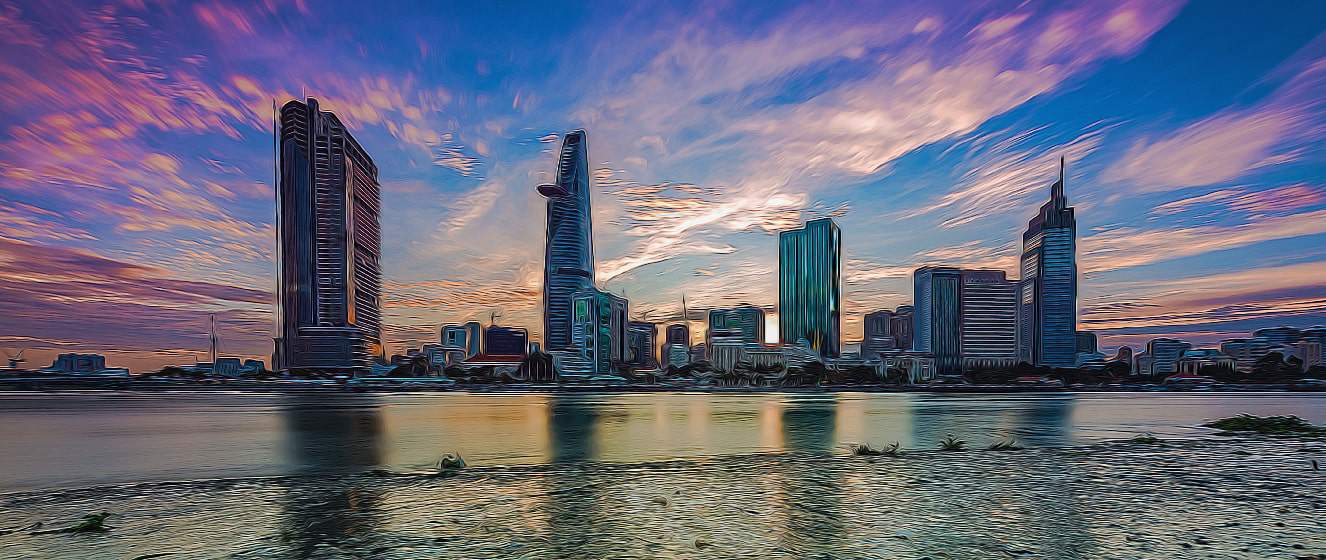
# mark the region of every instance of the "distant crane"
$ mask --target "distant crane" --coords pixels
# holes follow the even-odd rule
[[[214,313],[210,315],[210,335],[209,333],[210,350],[209,355],[211,363],[215,365],[217,357],[217,353],[218,339],[216,333],[216,328],[215,315]]]
[[[22,357],[25,350],[24,348],[20,348],[16,353],[10,350],[5,350],[8,358],[8,368],[15,370],[20,369],[22,363],[27,361]]]

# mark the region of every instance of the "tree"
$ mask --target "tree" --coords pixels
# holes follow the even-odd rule
[[[1197,372],[1197,375],[1211,378],[1221,382],[1232,382],[1238,380],[1238,373],[1232,368],[1222,365],[1208,364],[1200,367]]]
[[[899,367],[894,366],[888,368],[885,373],[885,382],[900,386],[906,384],[910,381],[910,377],[906,371]]]
[[[1111,361],[1105,364],[1105,373],[1112,379],[1117,380],[1124,379],[1130,376],[1131,372],[1131,366],[1127,362],[1121,361]]]
[[[1257,360],[1252,367],[1252,376],[1256,381],[1268,382],[1293,380],[1302,374],[1302,361],[1296,356],[1290,358],[1291,362],[1285,362],[1285,354],[1278,352],[1269,352]]]
[[[388,377],[404,378],[425,377],[429,376],[430,363],[427,356],[423,355],[418,355],[412,357],[408,360],[390,371]]]

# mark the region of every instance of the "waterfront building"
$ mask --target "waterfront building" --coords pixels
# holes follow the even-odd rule
[[[877,375],[882,379],[888,379],[889,370],[901,370],[906,377],[909,384],[920,384],[929,382],[938,376],[938,368],[935,358],[927,353],[915,351],[896,350],[880,353],[875,364]]]
[[[779,242],[779,340],[785,344],[805,339],[812,349],[824,357],[836,357],[840,350],[841,271],[841,236],[838,226],[828,217],[807,222],[803,228],[781,232]]]
[[[1242,373],[1250,373],[1258,360],[1272,352],[1280,352],[1286,356],[1290,354],[1289,348],[1264,337],[1254,337],[1250,338],[1229,339],[1222,341],[1219,349],[1236,360],[1236,370]]]
[[[525,356],[528,349],[528,331],[523,328],[504,327],[492,325],[483,330],[483,353],[489,356]]]
[[[1000,369],[1011,368],[1017,364],[1017,317],[1018,283],[1007,279],[1004,270],[979,270],[963,269],[961,274],[960,310],[959,317],[961,341],[959,346],[964,370],[979,369]]]
[[[560,370],[565,375],[610,375],[616,373],[629,355],[627,346],[628,304],[627,299],[597,289],[593,288],[572,295],[573,313],[571,328],[573,347],[571,351],[553,355],[561,358]]]
[[[1021,279],[1018,316],[1019,359],[1035,365],[1073,367],[1077,350],[1077,294],[1076,233],[1074,209],[1068,205],[1064,189],[1064,162],[1061,158],[1059,179],[1052,185],[1050,198],[1029,223],[1023,235],[1023,249],[1020,264]]]
[[[784,347],[777,345],[753,344],[746,344],[743,349],[742,361],[750,364],[752,368],[769,370],[770,369],[785,369],[787,362]]]
[[[1135,365],[1134,370],[1138,376],[1149,376],[1151,373],[1154,359],[1146,352],[1141,352],[1136,355]]]
[[[663,346],[663,353],[665,357],[665,367],[670,368],[680,368],[688,365],[691,361],[691,349],[689,345],[681,343],[670,343]]]
[[[56,373],[67,374],[91,374],[106,369],[106,361],[104,355],[89,353],[63,353],[58,355],[48,369]]]
[[[669,325],[666,329],[664,344],[662,350],[663,361],[661,367],[680,367],[690,362],[690,335],[688,325],[681,323]]]
[[[543,295],[544,331],[544,347],[551,353],[575,349],[577,342],[572,336],[572,300],[575,296],[593,290],[595,265],[593,253],[590,200],[590,182],[587,153],[587,135],[582,129],[565,134],[559,156],[555,182],[539,186],[538,192],[547,198]]]
[[[1146,372],[1153,376],[1168,375],[1178,372],[1178,362],[1185,352],[1191,349],[1191,344],[1183,341],[1169,338],[1156,338],[1148,342],[1147,349],[1147,354],[1151,359],[1151,368]]]
[[[893,321],[894,313],[889,310],[879,310],[874,312],[866,314],[864,318],[864,337],[862,341],[860,353],[867,358],[872,358],[880,352],[897,349],[898,345],[891,328]]]
[[[1132,348],[1127,346],[1120,346],[1116,351],[1115,355],[1108,361],[1113,362],[1118,362],[1126,365],[1128,369],[1128,375],[1132,375],[1136,373],[1134,356]]]
[[[305,101],[291,100],[280,109],[277,224],[279,275],[277,305],[279,330],[274,355],[277,369],[368,371],[371,363],[386,354],[381,343],[380,284],[380,190],[377,166],[335,114],[320,110],[317,100],[310,98]]]
[[[441,335],[441,344],[446,348],[463,350],[465,359],[483,353],[482,336],[482,325],[474,320],[461,325],[450,324],[442,326]]]
[[[1235,371],[1236,365],[1235,359],[1215,349],[1194,349],[1184,351],[1178,360],[1177,367],[1177,373],[1188,375],[1197,375],[1203,367],[1216,367],[1226,369],[1230,372]]]
[[[1299,341],[1302,337],[1302,332],[1296,328],[1285,326],[1274,327],[1259,329],[1252,332],[1252,337],[1266,340],[1273,344],[1288,346]]]
[[[961,271],[955,268],[926,266],[914,271],[914,350],[933,356],[940,375],[960,374],[962,369],[961,302]]]
[[[709,361],[714,370],[720,372],[732,372],[737,363],[741,362],[744,356],[744,349],[747,343],[735,338],[723,338],[708,345]]]
[[[685,324],[680,323],[667,326],[665,343],[670,344],[680,344],[689,346],[690,342],[689,326]]]
[[[690,347],[690,363],[694,363],[698,362],[707,361],[708,359],[707,344],[701,343]]]
[[[890,323],[890,331],[894,338],[896,348],[902,350],[909,350],[914,349],[914,338],[913,334],[914,322],[914,306],[910,305],[900,305],[894,311]]]
[[[1076,347],[1078,353],[1082,353],[1093,354],[1098,352],[1098,342],[1096,334],[1090,331],[1077,331],[1076,336]]]
[[[633,366],[640,368],[653,369],[658,367],[658,362],[655,353],[658,329],[656,324],[651,322],[631,321],[627,327],[628,346],[629,352],[627,362]]]
[[[243,363],[241,359],[236,357],[219,357],[213,362],[211,370],[212,375],[230,378],[239,378],[243,369]]]
[[[1298,357],[1302,362],[1302,366],[1305,371],[1309,368],[1316,366],[1321,365],[1323,360],[1323,344],[1317,340],[1301,339],[1293,343],[1294,355]]]
[[[714,344],[721,342],[728,342],[740,344],[749,343],[764,343],[765,315],[763,310],[757,307],[746,305],[727,309],[713,309],[709,311],[706,335],[706,342],[712,351]]]

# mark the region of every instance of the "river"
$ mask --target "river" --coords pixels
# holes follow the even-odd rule
[[[128,558],[160,553],[182,558],[416,558],[638,558],[673,557],[827,558],[1016,557],[1183,557],[1210,546],[1224,557],[1259,557],[1326,546],[1324,477],[1306,469],[1309,456],[1326,460],[1313,444],[1220,438],[1199,424],[1232,414],[1292,414],[1326,424],[1326,394],[1131,393],[965,395],[833,393],[630,393],[582,394],[515,393],[238,393],[178,392],[0,393],[0,515],[12,533],[0,537],[0,557]],[[111,511],[111,532],[94,535],[31,535],[12,530],[27,523],[68,524],[86,512]],[[903,457],[870,459],[849,456],[848,444],[897,442]],[[448,451],[462,454],[470,467],[451,479],[423,476]],[[983,450],[988,442],[1014,438],[1029,449],[1005,454]],[[964,454],[936,451],[938,440],[950,435],[970,442]],[[1153,433],[1164,443],[1144,448],[1122,442],[1139,433]],[[1225,538],[1219,528],[1241,526],[1239,538]]]

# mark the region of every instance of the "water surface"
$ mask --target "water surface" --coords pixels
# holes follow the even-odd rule
[[[327,393],[299,394],[192,392],[0,393],[0,490],[81,487],[121,483],[362,472],[377,468],[405,471],[429,468],[443,452],[459,452],[475,466],[564,464],[578,462],[631,463],[786,452],[846,455],[848,443],[899,441],[904,448],[932,448],[949,433],[981,447],[993,439],[1014,438],[1033,447],[1066,447],[1151,432],[1164,437],[1200,437],[1210,432],[1198,426],[1206,420],[1237,414],[1295,414],[1317,423],[1326,423],[1326,395],[1282,393],[1248,394],[1150,394],[1128,393],[972,395],[841,393],[796,394],[616,393],[605,394]]]

